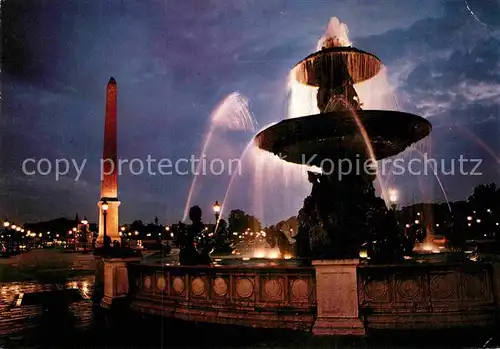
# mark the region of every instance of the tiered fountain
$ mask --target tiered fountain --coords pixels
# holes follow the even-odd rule
[[[380,110],[363,110],[354,85],[372,78],[381,70],[381,62],[375,55],[350,47],[343,46],[338,38],[326,38],[321,50],[307,57],[295,66],[292,73],[296,81],[303,84],[318,87],[317,104],[320,114],[306,116],[284,120],[260,132],[254,139],[258,147],[279,156],[286,161],[299,164],[310,164],[320,168],[321,174],[309,172],[309,179],[312,184],[312,193],[305,199],[303,208],[299,212],[299,230],[297,238],[297,256],[313,259],[333,259],[358,258],[361,245],[367,244],[370,255],[388,258],[397,255],[393,251],[398,248],[396,222],[382,199],[375,196],[373,181],[377,177],[373,167],[375,161],[396,155],[413,143],[427,136],[431,130],[431,124],[422,117],[404,112]],[[352,165],[352,170],[348,173],[347,163]]]
[[[291,163],[307,162],[320,168],[320,173],[308,173],[313,188],[299,213],[298,256],[311,263],[313,267],[298,267],[277,259],[270,263],[255,262],[212,265],[171,266],[162,264],[132,264],[117,258],[105,260],[105,294],[109,302],[127,304],[135,311],[185,320],[266,328],[286,328],[306,330],[318,335],[366,335],[368,330],[437,330],[464,329],[464,326],[494,328],[499,307],[499,282],[492,282],[500,273],[498,266],[485,263],[457,263],[415,264],[410,268],[394,262],[383,267],[359,263],[359,249],[365,243],[371,259],[381,261],[397,257],[399,233],[393,210],[389,211],[384,201],[376,196],[373,184],[375,173],[364,170],[363,163],[396,155],[430,133],[431,125],[423,118],[407,113],[379,110],[362,110],[354,85],[371,78],[379,72],[382,63],[373,55],[344,45],[330,36],[319,51],[300,62],[292,72],[299,83],[318,87],[317,102],[320,114],[287,119],[260,132],[254,141],[262,149],[282,156]],[[351,173],[334,167],[340,161],[354,163]],[[198,211],[192,231],[200,231],[201,215]],[[123,298],[128,291],[129,299],[123,303]],[[257,260],[264,256],[259,250]]]

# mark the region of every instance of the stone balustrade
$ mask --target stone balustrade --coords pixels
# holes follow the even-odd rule
[[[494,325],[495,319],[498,307],[496,301],[498,294],[495,283],[495,267],[490,264],[468,263],[458,264],[441,264],[358,266],[358,293],[360,314],[364,317],[365,327],[369,329],[426,329],[468,327],[482,327]]]
[[[165,266],[138,264],[131,264],[129,268],[131,289],[131,307],[138,311],[187,320],[261,327],[298,329],[303,330],[311,330],[315,319],[315,268],[272,266],[268,267],[186,266]]]
[[[167,266],[136,263],[119,263],[111,259],[104,262],[109,265],[109,280],[115,280],[102,304],[109,304],[116,298],[123,297],[124,293],[116,292],[119,279],[128,280],[128,303],[133,310],[184,320],[259,327],[295,329],[309,331],[318,335],[363,335],[371,330],[420,329],[440,329],[468,327],[489,327],[495,324],[500,303],[500,269],[497,265],[467,262],[456,264],[428,264],[364,265],[355,260],[329,261],[314,261],[313,267],[275,266]],[[126,264],[127,278],[120,276]]]

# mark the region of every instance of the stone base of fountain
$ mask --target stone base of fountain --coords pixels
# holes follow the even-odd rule
[[[358,259],[312,261],[314,267],[255,265],[229,266],[172,266],[156,264],[126,263],[122,260],[106,260],[105,299],[100,305],[107,305],[110,298],[114,308],[117,302],[125,301],[133,311],[190,321],[237,325],[258,328],[286,328],[311,332],[315,335],[354,336],[364,336],[375,331],[441,330],[480,328],[491,328],[495,324],[500,305],[500,267],[496,264],[463,262],[368,265],[360,264]]]
[[[304,201],[304,206],[299,212],[298,218],[299,226],[297,238],[297,257],[308,258],[315,260],[322,260],[359,258],[360,246],[367,244],[368,253],[372,260],[376,259],[385,262],[396,262],[403,259],[403,255],[396,221],[393,213],[388,210],[383,199],[376,197],[374,187],[372,183],[374,176],[367,173],[350,173],[342,176],[338,171],[328,176],[309,172],[309,180],[312,184],[311,194]]]

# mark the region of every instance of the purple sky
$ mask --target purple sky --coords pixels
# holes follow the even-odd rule
[[[0,212],[11,220],[21,222],[55,218],[62,214],[72,218],[77,212],[95,221],[100,186],[99,169],[104,122],[105,85],[111,75],[118,81],[119,119],[119,158],[168,158],[173,161],[199,154],[212,111],[225,96],[236,91],[249,99],[251,111],[260,127],[286,117],[286,83],[288,72],[294,64],[312,52],[330,17],[335,16],[348,25],[350,38],[356,48],[375,53],[387,67],[390,81],[395,86],[400,109],[427,117],[433,125],[432,136],[418,149],[431,152],[433,157],[449,161],[462,155],[483,160],[480,176],[444,176],[440,178],[450,200],[465,199],[477,183],[499,182],[500,118],[500,2],[496,0],[441,1],[437,0],[375,1],[206,0],[194,1],[92,1],[88,0],[12,1],[3,2],[1,157],[0,162]],[[158,216],[161,222],[174,222],[181,219],[192,175],[134,176],[126,173],[119,178],[122,222],[138,219],[148,222]],[[302,183],[287,183],[277,174],[259,179],[267,183],[264,190],[256,188],[253,169],[235,180],[226,209],[240,208],[258,215],[268,224],[295,214],[308,190]],[[432,200],[443,201],[443,195],[434,176],[399,176],[388,183],[399,189],[401,204]],[[28,176],[22,173],[22,163],[25,158],[74,159],[79,162],[88,159],[80,179],[76,182],[74,170],[56,182],[54,174]],[[223,200],[229,180],[227,176],[204,176],[193,201],[205,210],[205,221],[211,221],[210,206],[214,200]],[[226,132],[217,136],[216,145],[211,145],[209,157],[239,155],[253,135],[247,132]]]

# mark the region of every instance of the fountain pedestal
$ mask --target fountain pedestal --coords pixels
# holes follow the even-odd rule
[[[312,189],[298,215],[297,257],[305,259],[310,258],[316,271],[317,316],[312,333],[319,335],[365,335],[364,325],[359,316],[357,273],[358,258],[362,245],[366,246],[372,262],[393,262],[403,258],[401,236],[394,214],[388,210],[384,200],[376,196],[372,181],[376,178],[375,161],[395,156],[430,133],[432,124],[420,116],[396,111],[374,110],[363,110],[354,85],[375,77],[379,72],[382,66],[378,58],[372,54],[350,47],[342,47],[342,41],[335,37],[327,37],[322,44],[322,49],[305,58],[293,68],[292,75],[298,83],[318,87],[317,100],[318,114],[286,119],[263,130],[256,135],[255,142],[259,148],[274,154],[288,162],[319,167],[321,174],[308,173]]]
[[[317,260],[312,262],[316,272],[317,317],[312,330],[314,335],[349,335],[360,336],[365,335],[365,327],[359,316],[358,296],[357,285],[357,267],[360,261],[356,259],[342,259],[340,260]]]
[[[365,245],[373,261],[396,261],[402,258],[401,234],[393,213],[389,212],[383,199],[376,196],[373,181],[376,177],[376,161],[397,155],[414,143],[427,136],[431,130],[430,122],[419,116],[397,111],[373,110],[363,110],[354,85],[372,78],[381,70],[381,63],[375,55],[353,48],[337,46],[343,41],[330,38],[323,43],[321,50],[305,58],[294,67],[292,76],[298,83],[318,87],[317,100],[318,114],[286,119],[259,132],[255,138],[256,145],[261,149],[274,154],[288,162],[320,168],[320,174],[309,173],[309,180],[312,184],[311,194],[305,199],[304,204],[298,215],[297,257],[318,260],[334,260],[358,258],[361,246]]]

